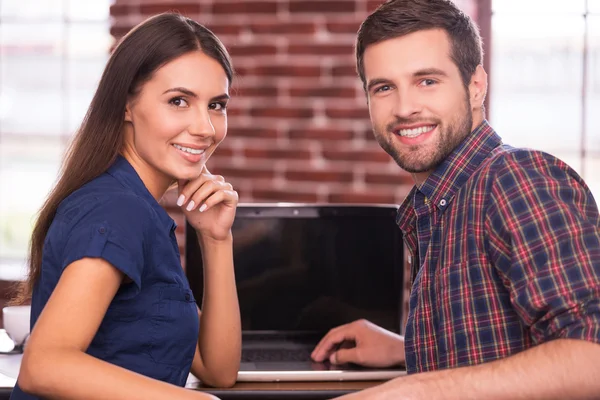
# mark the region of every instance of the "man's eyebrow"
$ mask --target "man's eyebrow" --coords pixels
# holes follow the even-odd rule
[[[417,71],[412,75],[416,77],[429,76],[435,75],[440,76],[447,77],[448,75],[446,72],[440,69],[436,68],[426,68]]]
[[[367,91],[370,91],[374,86],[385,83],[389,83],[389,80],[384,78],[374,78],[368,82],[367,89]]]

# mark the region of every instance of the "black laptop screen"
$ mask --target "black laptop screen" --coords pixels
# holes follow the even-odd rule
[[[400,331],[402,284],[402,245],[401,232],[395,223],[396,207],[293,206],[285,207],[250,205],[238,207],[233,229],[235,272],[242,319],[242,329],[248,331],[308,331],[325,332],[334,327],[363,317],[395,333]],[[200,306],[203,284],[201,254],[194,231],[188,225],[186,232],[186,268],[191,287]]]

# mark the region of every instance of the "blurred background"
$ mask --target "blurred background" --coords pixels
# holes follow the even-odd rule
[[[280,202],[401,203],[413,182],[376,143],[371,132],[365,100],[354,66],[353,44],[360,22],[383,1],[379,0],[0,0],[0,281],[14,281],[23,277],[27,248],[34,217],[56,179],[64,149],[83,118],[113,44],[125,33],[148,16],[173,9],[201,22],[217,33],[231,52],[238,75],[229,114],[229,135],[209,162],[210,171],[226,176],[239,192],[243,202]],[[487,100],[488,118],[506,143],[545,150],[566,161],[586,179],[596,197],[600,199],[600,0],[455,0],[458,5],[478,22],[484,39],[490,86]],[[183,247],[183,221],[170,194],[162,202],[179,225],[178,236]]]

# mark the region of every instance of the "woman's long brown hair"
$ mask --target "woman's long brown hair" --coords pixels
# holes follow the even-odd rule
[[[29,268],[27,280],[19,285],[17,297],[11,303],[23,303],[29,300],[41,273],[42,255],[46,236],[60,203],[71,194],[85,184],[105,172],[115,160],[123,145],[123,134],[124,114],[127,102],[138,93],[143,83],[149,80],[154,72],[163,65],[188,52],[200,50],[220,63],[224,69],[231,85],[233,74],[233,70],[230,58],[224,46],[212,32],[195,21],[174,13],[163,13],[150,18],[133,28],[116,46],[108,61],[87,112],[65,155],[59,175],[57,183],[42,206],[35,224],[30,242],[28,264]]]

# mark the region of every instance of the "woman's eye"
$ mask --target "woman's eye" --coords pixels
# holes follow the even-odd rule
[[[209,109],[219,111],[224,111],[226,108],[226,104],[219,102],[215,103],[211,103],[209,106]]]
[[[177,107],[187,107],[188,105],[187,101],[183,98],[181,97],[177,97],[170,100],[170,104],[171,104]]]

